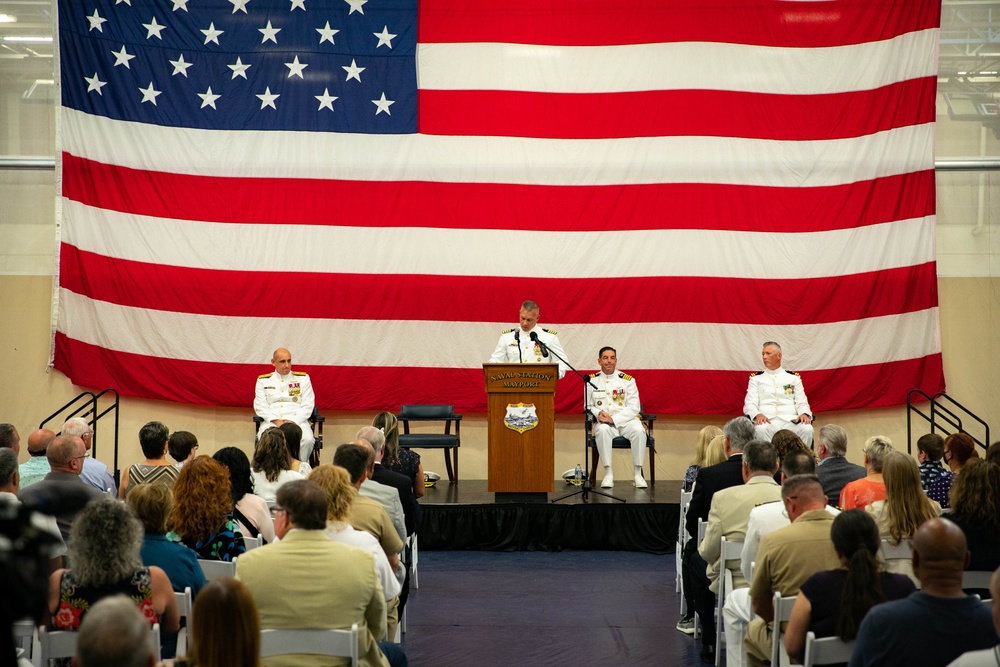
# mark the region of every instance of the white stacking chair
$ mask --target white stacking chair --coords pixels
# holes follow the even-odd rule
[[[33,649],[36,633],[34,621],[30,619],[25,619],[14,623],[12,627],[12,631],[15,648],[23,649],[22,657],[30,661],[34,655]]]
[[[249,551],[253,549],[258,548],[262,546],[263,540],[262,536],[253,537],[248,535],[243,536],[246,551]]]
[[[683,593],[683,583],[681,573],[682,566],[681,563],[683,549],[687,540],[687,534],[685,528],[686,514],[691,501],[692,492],[688,492],[682,491],[680,499],[680,510],[678,528],[678,535],[675,547],[675,591],[681,594],[681,603],[680,614],[682,618],[686,613],[686,603]]]
[[[186,621],[180,629],[177,636],[176,651],[176,656],[184,656],[187,651],[187,640],[188,628],[191,623],[192,599],[192,591],[191,587],[186,587],[184,592],[174,592],[179,614],[180,621]]]
[[[405,543],[408,550],[410,559],[409,566],[411,574],[411,578],[414,589],[419,589],[418,576],[418,537],[416,533],[412,533],[407,538]]]
[[[910,560],[912,557],[912,549],[910,540],[901,540],[898,545],[894,545],[884,538],[881,542],[881,551],[884,560]]]
[[[210,560],[198,559],[199,564],[205,577],[206,581],[218,578],[228,577],[235,578],[237,558],[234,558],[231,562]]]
[[[994,571],[977,571],[969,570],[963,572],[962,585],[962,589],[990,589],[990,580]]]
[[[265,629],[261,631],[260,654],[262,658],[281,655],[300,654],[345,657],[351,658],[351,667],[359,667],[358,626],[355,622],[350,630],[318,629],[304,629],[300,630],[284,629]]]
[[[818,665],[836,664],[849,662],[853,649],[854,641],[846,642],[838,637],[832,637],[817,639],[814,632],[808,631],[806,639],[804,662],[804,667],[811,667]]]
[[[725,566],[728,560],[739,560],[742,554],[743,542],[729,541],[724,535],[721,539],[720,552],[720,580],[717,596],[716,623],[716,652],[715,663],[716,667],[720,667],[722,651],[725,635],[723,625],[723,609],[726,597],[733,589],[733,573]]]
[[[75,654],[78,636],[78,631],[49,631],[43,626],[38,629],[39,645],[39,660],[38,664],[44,667],[48,667],[50,661],[55,659],[70,658]],[[159,661],[160,653],[160,628],[158,623],[152,626],[151,633],[155,656]]]
[[[791,662],[784,646],[782,624],[788,621],[797,596],[782,597],[780,592],[775,592],[773,601],[774,613],[772,640],[772,648],[771,663],[772,667],[788,667]]]
[[[705,534],[707,530],[707,522],[701,519],[699,519],[697,524],[696,549],[698,548],[704,539]],[[701,636],[699,613],[695,612],[694,617],[694,638],[697,639]]]

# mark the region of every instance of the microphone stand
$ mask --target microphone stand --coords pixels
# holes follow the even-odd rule
[[[590,480],[590,459],[587,446],[587,429],[584,433],[584,472],[583,483],[580,489],[555,498],[550,502],[555,503],[581,494],[583,504],[588,503],[588,497],[591,493],[624,503],[626,500],[605,492],[594,490]],[[587,384],[597,392],[597,387],[592,383],[587,375],[582,374],[565,359],[538,339],[537,342],[544,354],[550,352],[561,361],[584,382],[584,413],[588,421],[594,419],[587,409],[586,389]]]

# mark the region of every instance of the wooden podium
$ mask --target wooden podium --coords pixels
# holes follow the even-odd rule
[[[497,501],[513,499],[509,497],[500,498],[500,494],[546,494],[554,491],[554,394],[558,376],[558,364],[531,364],[483,363],[485,385],[488,396],[488,491],[498,493]],[[538,499],[525,496],[530,500]]]

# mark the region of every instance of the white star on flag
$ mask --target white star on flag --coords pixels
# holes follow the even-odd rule
[[[172,11],[176,11],[183,8],[184,11],[188,11],[186,5],[189,0],[172,0],[174,6]]]
[[[155,15],[148,24],[142,24],[147,30],[147,39],[150,39],[153,35],[162,40],[161,32],[167,27],[157,23]]]
[[[340,32],[338,29],[332,29],[327,21],[324,28],[320,28],[314,29],[321,34],[320,43],[321,45],[324,41],[328,41],[332,44],[335,44],[334,39],[334,35]]]
[[[308,66],[308,64],[300,63],[296,54],[292,63],[283,63],[290,69],[287,78],[291,78],[293,76],[297,76],[301,79],[303,79],[302,71]]]
[[[276,110],[276,107],[274,102],[280,95],[271,93],[267,86],[264,93],[256,95],[261,101],[261,110],[268,106]]]
[[[281,31],[281,28],[273,28],[270,20],[269,20],[266,27],[257,30],[263,34],[262,44],[269,40],[277,45],[276,34]]]
[[[218,94],[213,94],[210,85],[205,93],[198,93],[198,95],[202,100],[201,108],[209,106],[216,110],[215,101],[222,96]]]
[[[374,33],[372,34],[378,38],[378,43],[376,47],[377,49],[383,45],[387,45],[391,49],[392,47],[391,40],[397,36],[396,34],[389,34],[387,30],[387,26],[384,26],[382,33]]]
[[[355,59],[352,59],[352,62],[350,66],[341,66],[347,73],[346,82],[353,78],[360,82],[360,73],[367,68],[357,66]]]
[[[99,95],[103,95],[102,88],[104,86],[108,83],[100,81],[98,75],[95,71],[93,77],[84,77],[88,84],[87,92],[95,91],[99,93]]]
[[[380,113],[384,111],[387,115],[391,115],[389,108],[390,105],[394,104],[394,101],[386,99],[384,92],[383,92],[379,100],[371,100],[377,106],[376,116]]]
[[[239,76],[247,80],[246,71],[252,64],[243,64],[239,56],[235,64],[227,65],[233,72],[231,79],[232,81]]]
[[[168,61],[174,68],[172,75],[182,74],[183,76],[187,77],[187,69],[193,64],[185,62],[183,54],[180,54],[177,60]]]
[[[152,102],[155,107],[156,103],[156,97],[160,95],[162,91],[156,91],[153,87],[153,85],[151,81],[147,89],[139,88],[143,95],[142,103],[148,102]]]
[[[233,5],[233,9],[232,14],[234,14],[238,11],[242,11],[244,14],[248,14],[246,6],[250,0],[228,0]]]
[[[294,11],[296,8],[300,8],[304,11],[306,11],[306,6],[305,8],[304,0],[291,0],[291,6],[290,11]]]
[[[111,51],[115,58],[114,68],[120,65],[124,65],[130,70],[130,60],[137,57],[128,53],[127,52],[124,44],[119,52]]]
[[[86,17],[90,25],[89,24],[88,32],[96,28],[98,31],[103,33],[103,23],[107,21],[107,19],[102,18],[99,14],[96,8],[93,15]]]
[[[324,108],[328,108],[329,110],[334,111],[332,102],[339,98],[338,97],[329,95],[328,88],[324,88],[324,93],[320,96],[314,96],[320,103],[318,111]]]
[[[349,16],[356,11],[364,15],[363,6],[368,0],[344,0],[350,7]]]
[[[205,36],[204,44],[206,45],[210,42],[213,42],[219,45],[218,36],[224,33],[226,31],[217,30],[214,26],[214,22],[212,22],[208,29],[200,30]]]

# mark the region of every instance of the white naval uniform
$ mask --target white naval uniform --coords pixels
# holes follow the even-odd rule
[[[299,460],[307,462],[314,445],[313,432],[308,420],[312,413],[315,405],[315,397],[308,373],[292,371],[283,376],[275,372],[258,376],[255,389],[254,410],[264,421],[258,433],[258,437],[265,430],[274,426],[271,422],[277,420],[285,420],[295,422],[302,430],[302,435]]]
[[[590,382],[597,386],[597,390],[586,384],[587,408],[596,418],[602,410],[611,415],[614,425],[597,422],[594,425],[594,435],[601,462],[606,468],[611,466],[612,440],[618,435],[625,437],[630,441],[634,466],[641,468],[644,460],[646,445],[646,433],[639,416],[641,411],[638,391],[635,380],[629,375],[619,372],[609,375],[600,372],[589,375]]]
[[[755,426],[755,438],[770,441],[775,432],[784,429],[792,430],[811,449],[813,441],[813,425],[794,423],[801,414],[813,415],[804,391],[801,379],[797,373],[789,372],[779,367],[778,369],[761,371],[751,374],[743,410],[753,420],[757,414],[763,414],[771,422]]]
[[[537,326],[527,332],[522,331],[519,327],[503,332],[489,361],[493,363],[559,363],[558,378],[563,378],[568,368],[561,358],[566,358],[566,354],[555,332]],[[540,347],[529,338],[532,332],[536,333],[539,340],[552,350],[548,357],[544,356]],[[514,334],[518,336],[517,341]]]

